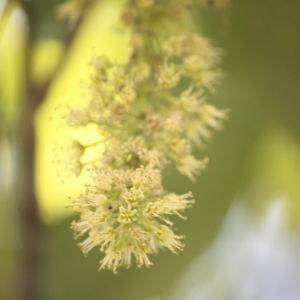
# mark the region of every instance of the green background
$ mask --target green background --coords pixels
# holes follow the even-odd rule
[[[194,13],[199,31],[213,40],[215,44],[225,50],[222,67],[226,74],[225,78],[217,89],[217,93],[210,96],[208,100],[213,102],[218,107],[230,109],[230,118],[226,121],[224,130],[217,133],[209,144],[199,155],[203,154],[210,156],[210,165],[194,184],[182,177],[171,167],[165,172],[165,182],[168,190],[181,193],[191,190],[198,202],[186,213],[188,220],[176,220],[177,231],[186,235],[184,251],[178,255],[162,253],[153,258],[154,266],[149,268],[122,270],[116,275],[106,271],[97,272],[99,253],[95,250],[87,258],[83,257],[72,236],[69,226],[70,220],[66,220],[59,224],[44,228],[41,253],[41,262],[39,278],[39,295],[42,300],[84,299],[93,300],[124,300],[169,299],[178,281],[195,258],[206,250],[218,233],[231,204],[239,195],[244,195],[251,185],[265,176],[267,182],[272,182],[273,173],[265,168],[275,165],[274,170],[281,170],[275,166],[285,160],[285,139],[294,143],[300,149],[300,87],[299,83],[300,75],[300,1],[296,0],[281,1],[277,0],[233,0],[226,10],[202,9]],[[15,202],[0,201],[1,208],[0,233],[2,238],[0,253],[0,299],[13,299],[10,286],[14,286],[14,276],[17,272],[20,250],[18,232],[18,215]],[[66,25],[55,20],[52,12],[57,1],[46,0],[32,2],[34,6],[34,35],[41,36],[64,37]],[[264,188],[262,180],[258,188],[243,200],[249,204],[248,209],[254,214],[263,210],[260,200],[267,194],[287,192],[291,197],[296,197],[297,186],[283,185],[279,187],[275,184]],[[279,134],[284,145],[278,161],[272,161],[264,166],[263,158],[268,156],[265,151],[267,140]],[[284,176],[288,182],[294,182],[300,168],[296,165],[294,170],[286,169]],[[291,223],[291,230],[298,230],[297,218],[298,212],[290,211],[290,219],[297,221]]]

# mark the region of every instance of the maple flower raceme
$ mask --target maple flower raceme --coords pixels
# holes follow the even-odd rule
[[[222,74],[217,67],[221,53],[208,39],[184,29],[189,9],[195,1],[163,0],[128,0],[123,9],[121,22],[130,28],[132,53],[127,63],[117,64],[101,56],[94,56],[91,61],[92,73],[87,85],[88,95],[85,106],[80,108],[71,107],[63,114],[66,124],[74,129],[89,129],[91,124],[99,134],[99,139],[88,145],[79,140],[72,142],[72,168],[74,175],[78,175],[85,167],[90,173],[90,180],[86,187],[86,191],[73,199],[70,205],[79,216],[71,225],[76,238],[82,239],[79,245],[85,255],[95,247],[103,254],[100,263],[100,269],[109,269],[115,272],[121,267],[130,267],[135,260],[137,266],[151,266],[151,256],[162,249],[169,249],[173,254],[183,249],[182,235],[174,233],[172,216],[184,217],[182,213],[194,203],[193,196],[190,192],[180,195],[166,191],[162,183],[162,172],[168,163],[174,163],[179,172],[193,180],[205,169],[208,158],[195,158],[193,151],[194,146],[201,147],[211,136],[211,131],[222,129],[222,122],[226,117],[226,112],[206,103],[205,96],[212,89]],[[93,152],[93,159],[89,160],[85,159],[87,154]]]

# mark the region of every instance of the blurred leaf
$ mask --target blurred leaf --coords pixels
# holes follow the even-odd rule
[[[26,14],[21,6],[17,2],[13,1],[7,4],[7,6],[0,21],[0,103],[0,116],[5,124],[12,124],[17,119],[24,100],[25,92],[26,74],[25,70],[26,58],[26,50],[28,35],[28,26]]]
[[[300,191],[299,187],[300,177],[300,145],[298,140],[289,132],[282,129],[274,128],[266,133],[258,143],[252,162],[251,160],[252,166],[255,166],[255,173],[258,174],[260,181],[267,193],[271,193],[277,195],[281,195],[285,196],[289,213],[292,221],[297,221],[299,227],[300,209]],[[265,197],[265,201],[271,198],[269,197]]]
[[[130,50],[128,46],[128,32],[121,30],[119,22],[118,24],[120,9],[124,1],[116,1],[107,0],[97,2],[95,6],[91,9],[77,34],[69,52],[66,56],[63,69],[56,77],[46,98],[45,102],[39,110],[36,119],[37,146],[36,167],[36,188],[38,195],[42,215],[45,222],[53,221],[69,212],[65,207],[68,202],[68,197],[79,193],[87,179],[87,174],[84,172],[79,178],[69,178],[63,185],[57,174],[58,166],[53,164],[54,154],[54,146],[68,141],[70,137],[76,138],[77,134],[65,126],[57,108],[60,106],[70,104],[74,107],[74,105],[82,105],[85,101],[84,88],[82,82],[88,80],[91,70],[89,64],[93,54],[102,54],[114,61],[122,61],[126,60],[129,54]],[[94,136],[83,131],[78,134],[87,140],[93,140]]]
[[[30,73],[31,71],[31,81],[35,84],[39,85],[45,83],[53,74],[59,62],[62,55],[63,55],[64,47],[63,43],[59,40],[45,38],[37,41],[33,48],[32,57],[32,63]]]

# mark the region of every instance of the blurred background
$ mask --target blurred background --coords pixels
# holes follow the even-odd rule
[[[153,258],[154,266],[150,268],[121,270],[117,276],[108,271],[97,272],[99,253],[95,250],[85,259],[79,250],[68,226],[73,217],[65,207],[68,196],[78,193],[82,186],[72,177],[63,183],[58,179],[52,162],[53,146],[65,133],[58,130],[53,115],[56,107],[69,101],[81,101],[81,81],[89,74],[88,61],[93,53],[103,53],[116,60],[124,60],[128,54],[125,36],[112,29],[118,17],[121,1],[104,0],[87,15],[75,37],[69,32],[67,22],[57,20],[55,13],[59,0],[25,1],[22,6],[16,1],[0,0],[0,300],[24,299],[19,276],[36,279],[37,294],[36,299],[47,300],[77,299],[100,300],[300,300],[300,102],[300,17],[300,0],[261,0],[244,1],[232,0],[225,9],[205,7],[193,12],[196,29],[225,51],[222,66],[226,76],[216,92],[207,99],[220,108],[230,108],[230,116],[223,131],[217,133],[207,147],[198,154],[210,156],[210,165],[194,184],[182,177],[171,166],[165,173],[165,183],[168,190],[181,193],[191,190],[197,201],[193,208],[187,211],[187,221],[177,220],[176,225],[177,232],[186,234],[186,249],[178,255],[163,252]],[[27,194],[26,184],[31,184],[29,177],[32,171],[28,165],[33,156],[28,150],[35,142],[35,190],[38,196],[38,214],[41,220],[38,242],[27,237],[23,227],[24,206],[21,202]],[[38,247],[31,261],[36,261],[39,266],[24,265],[24,249],[30,249],[30,245]],[[23,125],[30,124],[30,117],[34,118],[36,143]],[[29,115],[35,104],[38,108],[33,116]],[[30,92],[34,99],[28,98],[28,85],[31,81]],[[63,56],[63,63],[59,69],[55,67]],[[49,80],[54,73],[55,80]]]

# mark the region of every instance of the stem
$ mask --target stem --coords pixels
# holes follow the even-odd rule
[[[20,139],[20,156],[22,172],[21,193],[20,213],[21,221],[22,251],[22,265],[20,283],[20,299],[25,300],[32,300],[41,299],[38,295],[38,279],[40,256],[42,232],[42,224],[38,212],[37,200],[34,187],[34,167],[35,143],[34,130],[32,121],[35,110],[36,107],[32,106],[34,101],[28,101],[23,114],[21,122]]]
[[[35,86],[30,83],[29,73],[29,69],[31,65],[31,48],[34,37],[29,36],[25,73],[26,99],[20,119],[20,123],[17,132],[17,137],[19,144],[19,168],[18,172],[20,189],[19,191],[20,205],[20,220],[22,247],[20,276],[18,294],[18,299],[23,300],[36,300],[40,299],[39,290],[39,268],[42,252],[42,248],[43,226],[39,216],[37,196],[35,192],[34,179],[35,141],[35,136],[33,120],[36,110],[44,100],[50,86],[57,74],[63,66],[68,52],[66,48],[64,57],[61,58],[56,70],[45,84],[41,86]],[[31,4],[29,1],[25,7],[28,17],[30,31],[34,25],[34,16],[32,10]],[[79,20],[73,30],[66,38],[66,46],[70,46],[82,20]],[[32,31],[28,34],[32,36]]]
[[[39,299],[38,290],[39,267],[41,254],[42,223],[39,217],[37,200],[35,192],[34,181],[35,136],[34,131],[33,119],[36,109],[42,101],[46,89],[37,90],[33,92],[30,83],[31,50],[33,41],[32,32],[32,13],[31,4],[23,5],[28,17],[28,35],[24,68],[24,94],[25,100],[22,109],[17,129],[18,157],[18,182],[20,190],[19,196],[20,206],[20,230],[22,246],[20,276],[19,280],[18,299],[25,300],[35,300]]]

